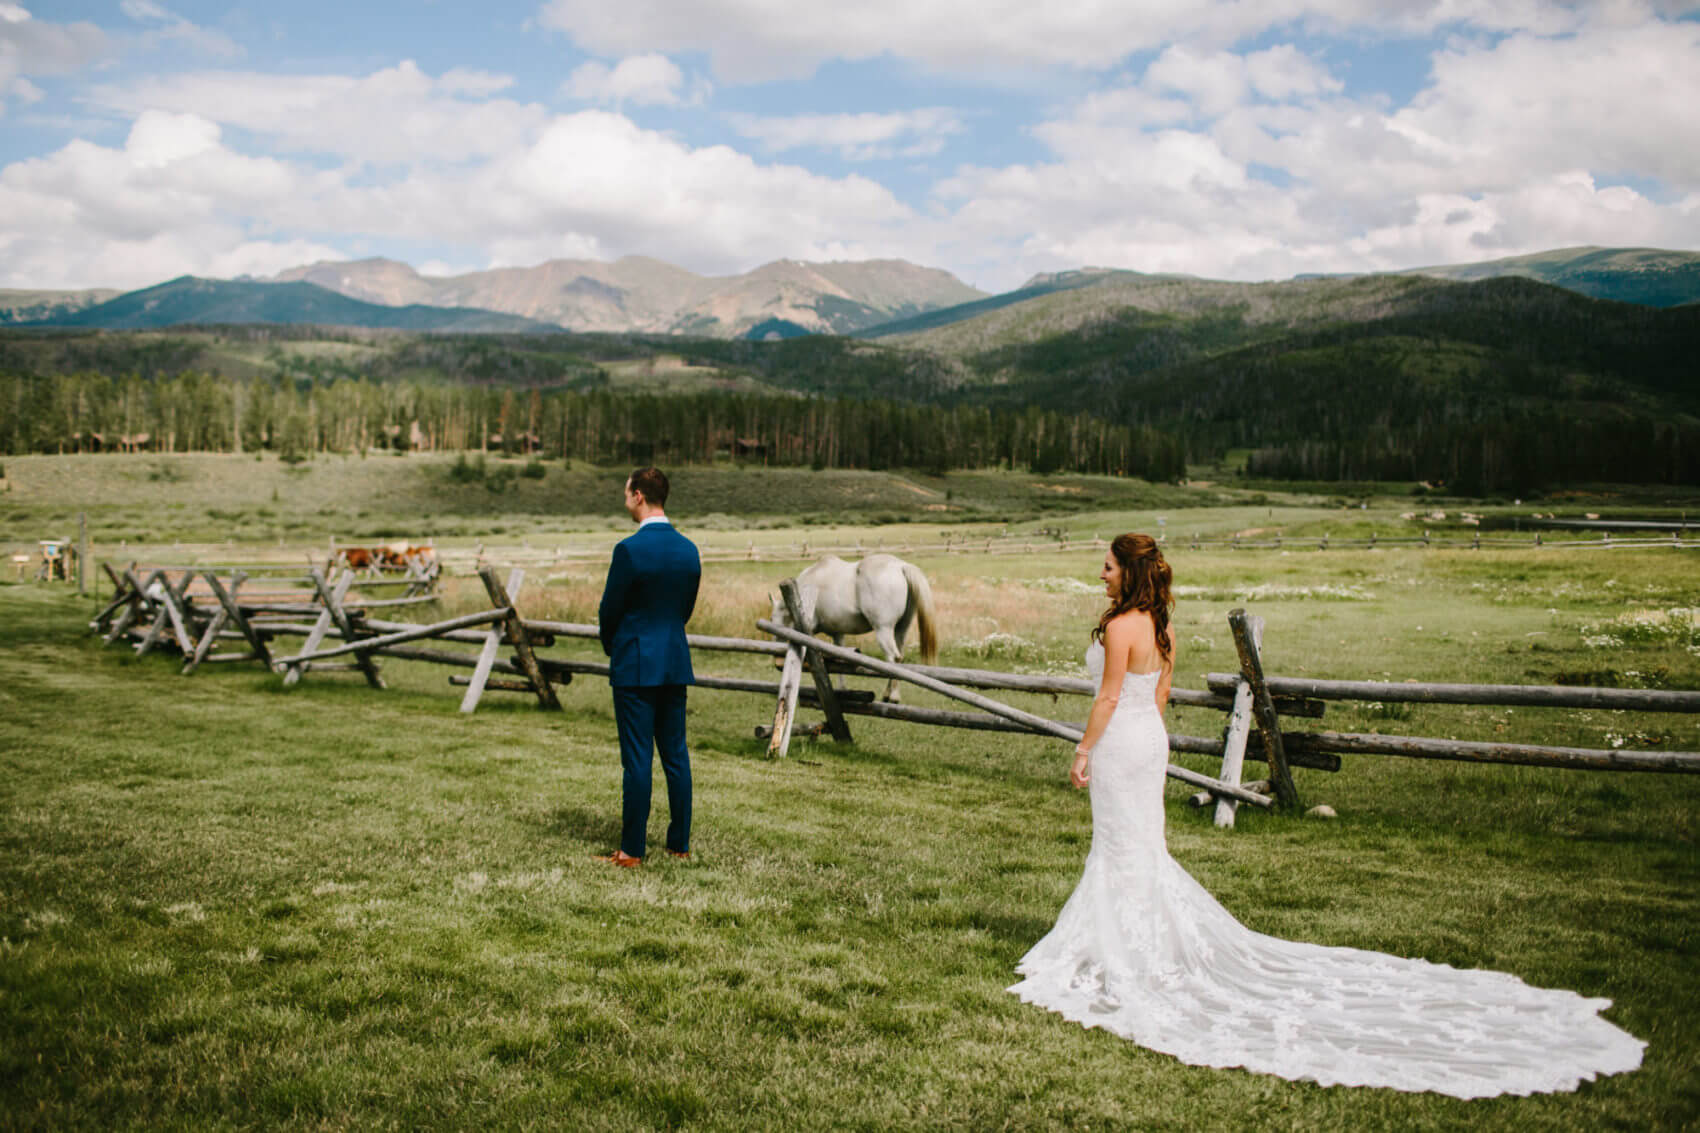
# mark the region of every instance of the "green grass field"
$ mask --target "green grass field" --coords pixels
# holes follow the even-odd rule
[[[619,490],[629,469],[550,461],[527,474],[528,458],[470,455],[480,475],[455,477],[459,454],[373,454],[328,454],[290,466],[271,454],[137,454],[8,456],[0,464],[0,551],[33,547],[37,539],[75,537],[80,514],[86,517],[96,553],[128,558],[181,544],[226,544],[250,554],[263,547],[294,549],[336,538],[344,541],[435,538],[439,544],[572,542],[579,536],[625,530]],[[747,539],[904,543],[1016,533],[1043,539],[1061,531],[1078,538],[1148,527],[1173,539],[1290,537],[1298,550],[1327,538],[1408,537],[1432,531],[1436,538],[1465,539],[1496,525],[1526,539],[1530,531],[1512,526],[1536,513],[1629,510],[1638,517],[1700,518],[1700,497],[1685,489],[1601,488],[1539,503],[1415,498],[1391,485],[1241,485],[1204,476],[1184,486],[1118,478],[995,471],[820,471],[724,463],[673,469],[673,511],[709,542],[741,547]],[[1465,512],[1482,517],[1482,527],[1467,526]]]
[[[346,540],[433,536],[443,541],[562,535],[624,528],[620,489],[629,468],[601,468],[581,463],[539,465],[540,478],[526,476],[527,459],[471,455],[482,477],[456,479],[457,454],[333,454],[289,466],[270,454],[204,454],[5,457],[0,490],[0,548],[75,533],[78,513],[86,514],[93,540],[106,548],[220,542],[293,545],[335,536]],[[1188,509],[1234,502],[1234,491],[1187,488],[1114,478],[966,472],[934,477],[910,472],[819,471],[730,464],[674,469],[673,507],[701,530],[744,531],[785,527],[935,525],[1000,530],[1011,525],[1082,527],[1090,516],[1144,509]]]
[[[212,665],[184,679],[171,659],[103,648],[83,627],[94,605],[57,587],[3,585],[0,596],[0,1127],[578,1128],[1682,1129],[1700,1120],[1700,814],[1693,777],[1544,770],[1347,756],[1341,773],[1297,772],[1304,801],[1334,806],[1338,820],[1242,812],[1237,830],[1219,831],[1170,784],[1167,835],[1176,858],[1250,927],[1279,935],[1488,968],[1614,1000],[1609,1017],[1650,1044],[1643,1069],[1562,1095],[1475,1101],[1323,1087],[1187,1066],[1021,1004],[1002,990],[1073,887],[1090,839],[1086,797],[1065,787],[1066,744],[853,718],[855,745],[797,742],[790,761],[768,762],[751,733],[772,705],[747,694],[696,692],[691,717],[697,800],[694,862],[655,861],[633,875],[591,861],[617,838],[619,775],[607,687],[587,678],[565,688],[559,716],[494,693],[468,718],[440,668],[387,661],[388,692],[339,674],[310,675],[294,689],[255,669]],[[1209,553],[1175,548],[1181,686],[1235,665],[1225,612],[1241,604],[1266,617],[1270,670],[1319,676],[1700,688],[1700,578],[1687,551]],[[945,663],[1074,672],[1098,606],[1091,554],[926,558],[944,621]],[[1366,705],[1329,707],[1326,728],[1700,751],[1695,716]],[[712,564],[693,629],[749,636],[784,565]],[[530,582],[520,604],[532,615],[591,621],[601,572],[585,565]],[[141,481],[131,503],[158,525],[205,510],[183,482]],[[1172,514],[1170,524],[1241,530],[1268,508],[1247,502]],[[1069,524],[1147,526],[1159,503],[1067,512]],[[815,535],[749,516],[704,539]],[[757,659],[698,656],[702,672],[770,677]],[[1174,731],[1214,734],[1219,713],[1175,711]],[[1029,710],[1079,718],[1085,702],[1016,697]],[[475,580],[450,579],[443,609],[478,605]],[[1325,522],[1325,500],[1273,513]],[[536,535],[560,520],[512,519]],[[613,523],[570,521],[604,538]]]

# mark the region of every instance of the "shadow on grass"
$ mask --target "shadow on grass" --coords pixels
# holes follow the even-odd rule
[[[563,806],[547,812],[543,817],[543,828],[551,836],[574,839],[598,845],[605,843],[611,846],[617,843],[621,834],[621,825],[618,813],[602,812],[574,806]]]

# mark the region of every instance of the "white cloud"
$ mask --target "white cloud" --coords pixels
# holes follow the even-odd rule
[[[1657,205],[1630,188],[1621,185],[1600,187],[1585,171],[1569,171],[1509,191],[1475,195],[1432,194],[1419,197],[1405,222],[1374,228],[1349,241],[1352,253],[1377,266],[1422,266],[1497,258],[1574,245],[1661,246],[1692,244],[1696,231],[1691,217],[1685,222],[1682,210]]]
[[[90,23],[58,24],[34,19],[29,10],[17,4],[0,0],[0,113],[4,113],[6,97],[13,97],[29,103],[41,97],[39,88],[24,79],[29,75],[42,76],[66,74],[94,61],[106,53],[109,43],[104,33]]]
[[[1341,91],[1343,84],[1323,67],[1289,43],[1245,55],[1225,51],[1201,52],[1183,45],[1170,46],[1146,68],[1141,85],[1153,95],[1180,95],[1200,117],[1214,118],[1257,99],[1280,102]]]
[[[509,77],[456,68],[433,80],[411,60],[406,61],[361,77],[331,75],[297,76],[230,71],[197,72],[143,80],[132,85],[97,88],[90,97],[96,104],[127,115],[155,109],[194,114],[269,136],[285,151],[331,154],[353,163],[455,162],[512,152],[530,142],[549,116],[542,106],[484,97],[511,84]]]
[[[270,238],[246,217],[262,216],[312,188],[312,179],[278,161],[235,154],[222,144],[217,124],[191,116],[150,112],[138,118],[121,150],[77,140],[48,156],[14,163],[0,171],[0,278],[6,286],[144,286],[183,273],[226,275],[279,270],[292,263],[338,255],[329,245],[298,237]]]
[[[1290,44],[1281,44],[1246,56],[1244,60],[1248,83],[1262,98],[1279,101],[1340,91],[1344,85],[1322,66]]]
[[[126,151],[137,169],[159,168],[216,150],[219,146],[221,132],[217,124],[191,115],[177,115],[151,111],[142,115],[133,126],[126,144]]]
[[[695,84],[688,92],[685,88],[685,77],[681,69],[664,55],[651,53],[626,57],[611,69],[603,63],[593,61],[578,66],[562,85],[562,93],[574,99],[612,104],[667,106],[696,105],[706,100],[709,90],[706,83]]]
[[[1276,278],[1311,270],[1375,270],[1493,258],[1576,244],[1700,245],[1700,114],[1700,25],[1598,21],[1560,38],[1515,34],[1483,45],[1459,41],[1436,55],[1430,86],[1401,110],[1345,97],[1329,74],[1287,47],[1242,56],[1171,49],[1128,85],[1091,95],[1033,131],[1053,159],[995,169],[966,168],[937,186],[961,254],[1006,285],[1036,271],[1091,263],[1239,278]],[[1664,190],[1653,197],[1634,186],[1648,181]]]
[[[701,271],[741,271],[765,260],[896,256],[950,268],[983,286],[1012,286],[1032,272],[1093,263],[1244,279],[1480,259],[1575,243],[1700,246],[1700,39],[1700,24],[1660,20],[1639,0],[1568,4],[1535,0],[1282,0],[1203,4],[1158,0],[1041,6],[1018,0],[873,1],[850,8],[760,0],[626,1],[552,0],[542,15],[606,61],[578,68],[561,90],[603,107],[565,114],[511,97],[513,77],[467,64],[433,76],[408,60],[361,75],[290,75],[228,69],[108,81],[80,101],[132,124],[121,146],[80,141],[0,169],[0,285],[141,285],[178,272],[258,272],[371,247],[429,247],[440,267],[647,254]],[[821,151],[851,161],[930,157],[966,134],[973,108],[830,114],[749,113],[724,118],[758,156],[646,129],[617,109],[694,106],[708,90],[667,52],[703,51],[726,82],[808,72],[824,59],[894,58],[930,66],[1019,74],[1050,99],[1081,91],[1029,131],[1042,157],[956,168],[917,212],[872,178],[826,176],[805,167]],[[1429,32],[1458,33],[1434,53],[1426,88],[1404,106],[1348,95],[1335,73],[1349,44],[1307,55],[1308,32]],[[0,0],[0,99],[41,98],[30,76],[84,67],[109,47],[96,28],[42,24],[10,0]],[[1060,85],[1041,67],[1122,68],[1133,50],[1153,53],[1144,69],[1106,84],[1077,73]],[[155,0],[128,0],[125,12],[155,32],[183,22]],[[1274,28],[1294,41],[1247,52],[1235,45]]]
[[[187,44],[198,51],[227,58],[234,58],[243,55],[243,49],[225,34],[198,25],[150,0],[121,0],[120,7],[124,14],[137,23],[151,25],[143,38],[144,45],[151,47],[165,41],[176,40]]]
[[[784,256],[813,257],[829,246],[878,248],[891,241],[886,230],[911,216],[884,186],[860,177],[827,178],[790,165],[764,165],[726,146],[693,148],[657,132],[642,129],[623,116],[596,110],[556,118],[528,150],[483,169],[473,183],[491,212],[473,221],[489,235],[540,246],[538,233],[555,233],[555,239],[591,240],[608,255],[639,251],[673,261],[721,270],[744,270],[750,262]]]
[[[0,168],[0,286],[142,286],[176,274],[268,273],[302,261],[343,258],[332,244],[357,240],[429,241],[470,250],[464,259],[528,265],[555,256],[611,258],[630,253],[651,255],[706,271],[741,271],[767,258],[867,258],[904,252],[903,228],[914,216],[883,187],[862,177],[828,178],[791,165],[761,163],[726,146],[692,147],[605,110],[551,118],[532,138],[500,155],[459,167],[421,164],[378,177],[235,152],[210,117],[151,109],[139,115],[121,149],[76,140],[54,153]]]
[[[514,86],[514,80],[512,76],[483,71],[475,69],[458,67],[445,72],[435,82],[436,93],[448,95],[460,95],[474,97],[487,97]]]
[[[962,132],[964,126],[958,114],[949,108],[934,107],[902,112],[788,116],[730,115],[728,121],[741,136],[755,140],[768,152],[813,148],[837,152],[844,159],[854,161],[931,156],[941,151],[948,136]]]
[[[1492,31],[1523,29],[1554,35],[1576,29],[1599,7],[1645,11],[1646,4],[1631,0],[1600,6],[1585,0],[1264,0],[1082,0],[1072,3],[1035,4],[1028,0],[866,0],[851,5],[806,0],[547,0],[539,8],[540,23],[569,34],[581,47],[599,55],[615,57],[647,51],[708,53],[717,77],[727,83],[806,77],[828,59],[859,61],[887,55],[937,68],[995,74],[999,68],[1054,66],[1100,69],[1113,66],[1131,55],[1180,42],[1221,49],[1276,28],[1300,24],[1322,31],[1362,30],[1413,36],[1460,25]]]
[[[1520,182],[1530,173],[1548,174],[1582,165],[1599,173],[1635,172],[1690,189],[1700,184],[1700,23],[1683,21],[1590,29],[1558,40],[1518,34],[1487,48],[1460,46],[1439,53],[1434,60],[1434,85],[1391,119],[1393,125],[1446,155],[1473,179],[1501,184]]]
[[[27,104],[39,101],[44,97],[42,90],[27,79],[20,76],[12,80],[9,88],[5,93]],[[4,103],[0,100],[0,113],[4,108]]]

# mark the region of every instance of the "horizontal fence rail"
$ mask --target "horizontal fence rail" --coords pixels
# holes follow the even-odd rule
[[[257,662],[294,684],[306,673],[360,673],[375,690],[386,687],[376,667],[379,658],[444,665],[472,672],[448,676],[449,684],[466,689],[461,710],[471,712],[485,691],[531,693],[543,708],[560,709],[552,686],[580,676],[609,677],[607,661],[538,654],[562,641],[599,639],[596,624],[524,618],[514,598],[525,578],[523,569],[510,570],[505,587],[490,566],[479,570],[491,606],[427,624],[381,617],[396,600],[355,598],[356,573],[310,571],[304,586],[281,592],[278,578],[256,579],[263,591],[243,591],[250,578],[240,568],[151,566],[115,570],[103,563],[116,594],[90,624],[107,642],[132,641],[139,656],[156,649],[179,651],[186,676],[203,664]],[[1286,677],[1264,672],[1261,659],[1263,621],[1238,608],[1229,613],[1242,671],[1206,674],[1204,690],[1171,689],[1171,704],[1226,713],[1222,737],[1169,734],[1169,750],[1222,760],[1219,778],[1170,764],[1169,776],[1204,788],[1217,807],[1216,825],[1232,826],[1235,805],[1299,807],[1291,768],[1338,771],[1344,755],[1373,755],[1591,770],[1700,774],[1700,752],[1597,749],[1288,728],[1278,719],[1323,718],[1328,702],[1423,703],[1700,714],[1700,691],[1369,681]],[[972,689],[1090,698],[1098,691],[1091,680],[1069,675],[894,663],[844,648],[765,619],[755,623],[767,639],[688,634],[692,650],[771,657],[781,663],[780,681],[701,674],[698,688],[775,697],[774,725],[756,729],[776,755],[785,753],[799,703],[826,713],[826,724],[800,727],[796,734],[851,740],[847,718],[870,717],[916,724],[1046,736],[1079,742],[1084,722],[1051,718],[1002,703]],[[946,709],[877,700],[871,690],[841,688],[845,676],[893,678],[966,704]],[[1270,777],[1250,786],[1240,781],[1243,761],[1267,763]],[[795,580],[785,579],[780,588],[793,618],[801,616]],[[306,639],[293,656],[273,651],[288,638]]]
[[[1615,709],[1683,713],[1700,713],[1700,691],[1622,689],[1585,686],[1541,686],[1452,684],[1414,681],[1394,682],[1339,680],[1269,676],[1267,681],[1272,693],[1323,700],[1395,703],[1443,703],[1483,706],[1525,706],[1588,709]],[[1206,682],[1213,690],[1231,689],[1239,679],[1235,674],[1207,673]]]

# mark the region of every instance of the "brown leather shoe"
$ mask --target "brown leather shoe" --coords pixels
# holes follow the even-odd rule
[[[629,855],[616,848],[611,854],[595,856],[595,860],[609,863],[624,868],[636,868],[640,866],[643,859]]]
[[[675,851],[671,849],[666,849],[668,854],[677,859],[689,861],[691,854],[687,851]]]

